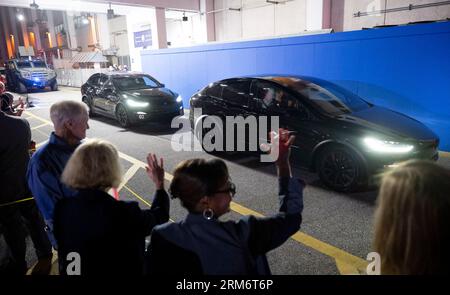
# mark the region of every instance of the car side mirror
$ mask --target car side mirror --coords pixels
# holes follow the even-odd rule
[[[161,87],[164,88],[165,86],[165,84],[163,83],[161,83]]]

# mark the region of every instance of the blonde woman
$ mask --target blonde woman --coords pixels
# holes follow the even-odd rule
[[[79,191],[74,197],[61,200],[56,204],[54,222],[54,231],[58,246],[60,269],[64,274],[71,260],[67,260],[67,255],[71,252],[76,252],[80,255],[81,265],[81,275],[130,274],[144,274],[144,259],[145,237],[149,235],[154,226],[169,221],[169,199],[167,194],[164,190],[164,170],[162,160],[159,164],[155,155],[149,154],[147,158],[148,165],[147,170],[148,176],[155,184],[157,189],[150,210],[141,210],[136,202],[117,201],[106,192],[111,188],[117,188],[121,182],[122,176],[118,153],[115,147],[109,142],[97,139],[88,141],[77,148],[67,164],[62,175],[62,182],[68,186]]]
[[[383,178],[379,195],[378,206],[375,217],[375,230],[374,249],[381,255],[381,269],[383,274],[400,274],[404,275],[415,274],[450,274],[450,171],[431,162],[414,160],[407,162],[388,173]]]

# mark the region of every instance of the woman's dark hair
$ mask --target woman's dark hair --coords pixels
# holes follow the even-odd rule
[[[196,206],[200,199],[204,197],[212,194],[216,191],[229,179],[229,175],[227,167],[224,161],[217,159],[210,160],[198,159],[190,159],[182,162],[177,166],[173,174],[174,176],[169,189],[172,198],[179,198],[183,207],[184,207],[190,212],[194,212]]]

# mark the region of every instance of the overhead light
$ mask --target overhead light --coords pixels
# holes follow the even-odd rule
[[[25,18],[23,14],[22,13],[18,13],[20,14],[17,14],[17,19],[22,22],[22,20],[23,22]]]
[[[188,21],[188,17],[184,14],[186,13],[184,11],[183,14],[182,21]]]
[[[30,4],[30,7],[34,9],[38,9],[39,7],[39,5],[35,3],[35,0],[32,1],[34,2]]]
[[[83,17],[82,19],[82,23],[86,25],[89,24],[89,19],[87,17]]]

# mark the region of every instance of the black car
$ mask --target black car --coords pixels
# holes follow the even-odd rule
[[[324,184],[337,191],[352,191],[369,183],[371,175],[405,160],[415,158],[437,160],[439,139],[430,129],[416,120],[397,112],[371,104],[350,91],[327,81],[309,77],[287,76],[265,76],[263,77],[248,77],[227,79],[212,83],[192,96],[190,100],[190,120],[198,138],[200,128],[203,128],[202,136],[209,134],[199,123],[207,117],[214,115],[224,121],[226,116],[240,116],[244,117],[279,116],[280,127],[287,128],[297,134],[293,147],[292,154],[295,163],[305,166],[318,173]],[[194,108],[202,108],[202,119],[194,117]],[[222,132],[226,131],[226,123],[222,122]],[[248,132],[244,137],[248,148]],[[220,140],[226,141],[226,137]]]
[[[57,77],[56,72],[49,67],[45,61],[36,58],[30,59],[20,58],[22,59],[14,59],[7,61],[5,72],[9,90],[19,93],[26,93],[32,89],[43,89],[48,87],[53,91],[58,91]]]
[[[85,84],[81,86],[82,101],[88,105],[90,117],[98,114],[117,119],[121,126],[127,127],[138,122],[151,121],[164,121],[169,122],[175,117],[184,114],[181,96],[167,88],[165,86],[149,75],[141,73],[121,72],[113,72],[105,74],[98,73],[91,76]]]

